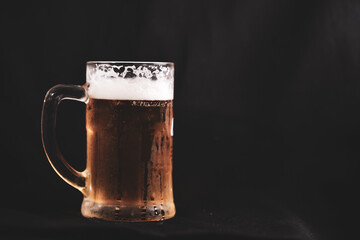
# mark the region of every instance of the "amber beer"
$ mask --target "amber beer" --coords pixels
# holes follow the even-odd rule
[[[173,204],[172,181],[172,149],[173,141],[172,137],[173,101],[116,100],[89,99],[86,110],[87,150],[87,167],[89,174],[87,200],[100,204],[119,205],[118,210],[120,215],[121,206],[127,206],[126,211],[134,211],[134,215],[143,213],[142,217],[146,218],[146,211],[152,210],[155,215],[171,216],[175,214],[175,209]],[[147,207],[142,207],[145,202]]]
[[[82,206],[82,214],[86,217],[93,217],[118,221],[156,221],[170,218],[175,215],[172,184],[172,156],[173,142],[172,135],[173,113],[173,63],[129,63],[89,62],[87,66],[87,92],[89,97],[86,110],[87,149],[86,192]]]

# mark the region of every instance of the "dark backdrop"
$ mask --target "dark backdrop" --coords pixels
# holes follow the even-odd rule
[[[24,238],[50,238],[57,239],[84,237],[118,238],[122,236],[169,237],[215,236],[242,239],[349,239],[356,234],[359,222],[358,214],[360,121],[358,107],[360,103],[360,3],[356,1],[100,1],[66,1],[37,3],[12,1],[9,5],[0,7],[1,153],[1,193],[0,236]],[[89,60],[116,60],[171,61],[176,65],[175,83],[174,188],[177,217],[162,224],[114,224],[84,220],[80,215],[81,194],[61,180],[51,168],[42,149],[40,133],[40,118],[43,99],[47,90],[55,84],[83,84],[85,80],[85,63]],[[58,140],[65,156],[79,171],[85,168],[86,149],[84,121],[85,106],[81,103],[65,102],[60,105],[58,120]]]

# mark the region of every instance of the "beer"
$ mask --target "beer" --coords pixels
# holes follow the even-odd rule
[[[170,218],[175,215],[175,209],[172,186],[172,154],[173,142],[172,135],[173,113],[173,70],[171,65],[165,66],[154,64],[128,65],[98,64],[94,65],[90,63],[87,70],[87,85],[89,99],[87,103],[86,114],[87,145],[86,194],[82,206],[82,214],[87,217],[96,217],[104,219],[123,221],[155,221]],[[168,78],[166,74],[170,74]]]
[[[145,203],[151,207],[156,206],[159,214],[173,215],[175,210],[173,205],[172,180],[171,176],[172,170],[172,140],[171,131],[173,115],[173,101],[116,100],[90,99],[87,105],[86,114],[87,144],[87,166],[89,175],[88,186],[88,200],[99,203],[124,206],[137,208]],[[163,208],[168,205],[168,209]]]

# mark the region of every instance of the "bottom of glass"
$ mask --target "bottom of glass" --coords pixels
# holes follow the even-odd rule
[[[174,203],[162,203],[144,202],[143,205],[125,205],[121,204],[117,205],[105,204],[94,202],[86,198],[84,198],[81,208],[81,212],[84,217],[91,218],[96,218],[109,221],[130,222],[158,221],[162,221],[174,217],[175,213],[175,207]]]

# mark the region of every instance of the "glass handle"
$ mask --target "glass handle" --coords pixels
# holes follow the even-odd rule
[[[85,195],[85,186],[86,170],[80,172],[74,169],[64,158],[59,149],[56,138],[56,118],[58,106],[62,100],[68,99],[87,103],[88,99],[87,90],[86,86],[74,85],[65,85],[61,84],[53,87],[48,91],[45,97],[42,110],[41,125],[41,130],[43,146],[48,159],[55,172],[66,182],[80,191]]]

